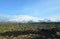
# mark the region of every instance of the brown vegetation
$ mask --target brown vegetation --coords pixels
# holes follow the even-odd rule
[[[53,23],[43,23],[45,22],[41,23],[11,23],[7,22],[9,23],[0,23],[0,39],[60,39],[60,34],[59,36],[60,32],[59,34],[60,30],[60,23],[59,22],[57,23],[53,22],[55,23],[51,22]]]

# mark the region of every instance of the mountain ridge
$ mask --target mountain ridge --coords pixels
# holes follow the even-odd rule
[[[20,15],[16,16],[12,16],[6,17],[7,16],[3,17],[5,16],[1,17],[0,16],[0,21],[12,22],[21,22],[25,23],[30,22],[60,22],[57,20],[58,21],[54,20],[56,21],[49,19],[44,19],[36,17],[25,15]]]

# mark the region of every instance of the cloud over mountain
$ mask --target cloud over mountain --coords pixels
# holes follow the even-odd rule
[[[11,21],[22,22],[26,22],[30,21],[30,20],[34,22],[37,22],[41,19],[39,18],[26,15],[20,15],[18,16],[14,16],[10,19],[7,21]]]
[[[0,15],[0,19],[1,21],[5,21],[16,22],[29,22],[27,21],[39,22],[39,20],[43,20],[40,18],[35,17],[26,15],[20,15],[10,16],[6,16]]]
[[[60,16],[52,16],[48,18],[40,18],[27,15],[10,15],[12,16],[8,15],[0,15],[0,22],[3,21],[16,22],[30,22],[28,21],[37,22],[59,22],[60,20]]]

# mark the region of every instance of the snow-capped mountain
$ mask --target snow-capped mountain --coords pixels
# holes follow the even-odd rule
[[[36,22],[40,22],[38,21],[42,19],[39,18],[26,15],[21,15],[19,16],[15,16],[8,20],[8,21],[19,22],[30,22],[28,21]]]
[[[19,15],[17,16],[0,16],[0,21],[9,22],[24,22],[22,23],[31,22],[60,22],[57,20],[45,19],[40,18],[31,16],[25,15]]]
[[[43,20],[41,19],[36,17],[25,15],[20,15],[16,16],[12,16],[6,17],[7,16],[3,17],[5,16],[1,17],[0,16],[0,21],[4,21],[15,22],[30,22],[28,21],[36,22],[40,22],[38,21]]]

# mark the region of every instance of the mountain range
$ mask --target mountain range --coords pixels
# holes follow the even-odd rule
[[[44,19],[31,16],[25,15],[20,15],[16,16],[0,16],[0,22],[3,22],[1,21],[6,22],[21,22],[25,23],[30,22],[60,22],[57,20],[58,21],[54,20],[56,21],[49,19]]]

